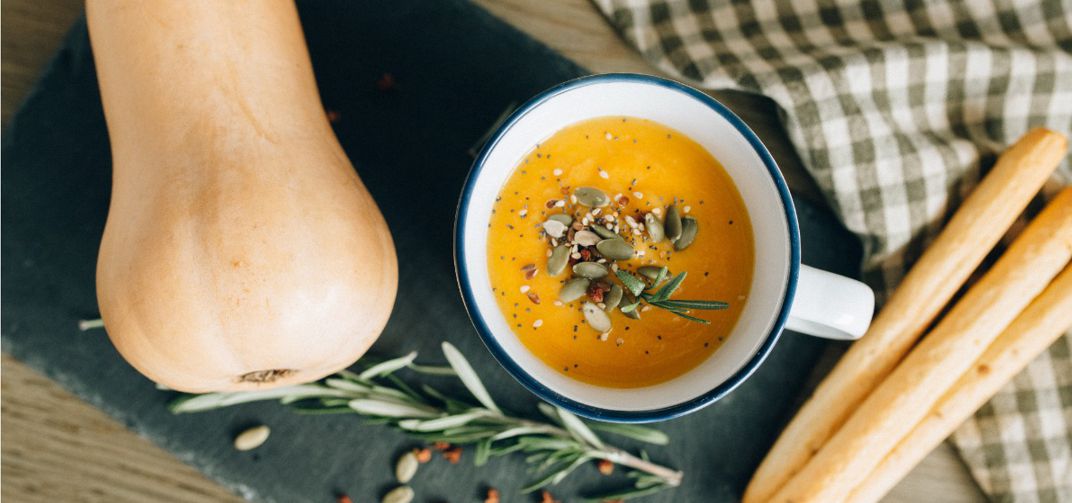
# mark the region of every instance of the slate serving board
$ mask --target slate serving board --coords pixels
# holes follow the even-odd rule
[[[2,147],[2,348],[243,496],[258,501],[331,501],[333,493],[344,490],[358,501],[374,501],[392,486],[392,460],[414,443],[395,431],[347,416],[299,416],[271,402],[200,414],[173,416],[164,407],[174,395],[158,390],[119,358],[102,331],[79,333],[75,320],[95,317],[94,267],[109,198],[110,156],[86,30],[80,21],[11,125]],[[522,102],[543,89],[586,72],[473,5],[460,1],[303,1],[299,6],[325,107],[341,113],[336,132],[395,233],[400,269],[399,295],[391,320],[373,352],[387,357],[418,349],[425,361],[440,362],[439,341],[450,340],[468,356],[502,406],[523,414],[534,414],[535,398],[508,377],[479,342],[456,292],[451,247],[452,221],[459,191],[472,161],[466,152],[510,102]],[[674,439],[668,447],[649,449],[655,460],[686,470],[685,485],[649,501],[736,501],[748,477],[795,406],[804,383],[827,343],[797,334],[786,334],[762,368],[738,390],[704,411],[659,425]],[[515,493],[529,477],[520,457],[499,459],[479,469],[472,466],[453,466],[440,462],[425,466],[413,483],[421,501],[471,501],[480,499],[484,486],[496,486],[511,501],[525,500]],[[860,253],[858,244],[828,213],[798,202],[805,263],[842,273],[854,274]],[[584,467],[553,490],[557,496],[574,501],[578,495],[627,485],[620,477],[598,477],[593,467]],[[254,453],[239,453],[230,448],[233,433],[260,421],[272,426],[272,438]],[[390,93],[377,89],[375,82],[386,72],[398,83]],[[416,202],[405,194],[413,189],[422,195]]]

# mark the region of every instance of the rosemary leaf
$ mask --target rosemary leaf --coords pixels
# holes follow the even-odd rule
[[[304,398],[312,398],[326,395],[330,393],[334,396],[346,397],[351,395],[337,390],[327,390],[323,387],[315,385],[297,385],[266,390],[204,394],[185,396],[171,403],[168,409],[173,413],[182,413],[199,412],[251,402],[266,400],[277,400],[293,396]]]
[[[349,406],[357,412],[366,415],[394,418],[414,417],[421,418],[431,418],[440,415],[436,410],[429,407],[384,400],[370,399],[355,399],[349,402]]]
[[[687,271],[682,271],[656,292],[651,301],[654,302],[662,301],[668,299],[681,285],[687,275]]]
[[[407,430],[422,432],[440,431],[465,425],[474,420],[485,415],[480,412],[469,412],[471,413],[440,417],[423,421],[418,421],[414,423],[408,423],[405,425],[400,421],[399,426]]]
[[[653,280],[652,285],[655,286],[661,284],[665,279],[670,270],[667,267],[663,266],[657,274],[655,279]]]
[[[704,324],[710,324],[710,321],[700,318],[695,317],[676,310],[670,310],[670,312],[676,315],[689,320],[692,321]]]
[[[729,304],[725,302],[717,301],[691,300],[673,300],[669,299],[658,302],[659,304],[672,307],[687,309],[710,310],[723,310],[728,308]]]
[[[559,407],[557,410],[558,414],[567,430],[578,439],[599,449],[603,449],[605,447],[603,443],[595,433],[578,417],[566,410]]]
[[[402,357],[397,358],[385,361],[369,368],[360,373],[359,376],[362,380],[367,380],[375,377],[379,377],[390,374],[395,371],[409,366],[417,357],[417,352],[414,351]]]
[[[657,445],[665,445],[669,443],[669,437],[664,433],[656,429],[630,424],[604,423],[591,423],[591,427],[596,430],[614,434]]]
[[[486,439],[476,444],[475,458],[474,462],[475,466],[483,466],[487,462],[491,455],[491,449],[492,439]]]
[[[333,378],[328,378],[323,381],[328,386],[337,389],[359,393],[368,393],[371,389],[371,387],[349,379]]]
[[[474,397],[485,407],[490,410],[501,413],[501,411],[492,399],[480,379],[462,354],[451,344],[447,342],[443,342],[441,346],[445,356],[459,378]]]
[[[448,376],[455,376],[457,375],[453,368],[448,366],[436,366],[420,365],[411,363],[408,367],[411,370],[418,373],[427,375]]]

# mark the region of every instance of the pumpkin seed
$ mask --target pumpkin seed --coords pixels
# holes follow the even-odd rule
[[[659,220],[657,216],[652,213],[648,213],[644,215],[645,227],[650,237],[653,242],[661,242],[665,236],[665,233],[663,223]]]
[[[395,469],[395,473],[397,480],[401,483],[405,484],[412,480],[418,469],[419,462],[415,453],[411,451],[408,452],[398,459]]]
[[[575,190],[574,195],[577,199],[578,203],[585,206],[596,208],[607,206],[609,203],[609,198],[606,193],[598,189],[590,187],[580,187]]]
[[[692,244],[698,232],[698,221],[694,218],[688,216],[682,219],[682,228],[680,237],[674,243],[675,250],[684,250]]]
[[[265,425],[259,425],[245,430],[237,435],[234,440],[234,449],[241,451],[248,451],[256,448],[263,444],[268,438],[270,434],[270,428]]]
[[[542,224],[544,231],[550,236],[557,239],[563,236],[568,228],[566,224],[556,220],[549,219]]]
[[[604,226],[600,225],[595,225],[591,227],[592,231],[600,237],[604,239],[610,239],[619,237],[617,233],[610,229],[608,229]]]
[[[607,276],[608,272],[607,268],[601,264],[593,262],[581,262],[573,265],[573,271],[575,275],[585,278],[592,279],[597,279]]]
[[[641,311],[638,309],[633,309],[629,311],[622,312],[623,315],[631,319],[637,320],[641,319],[639,311]]]
[[[590,280],[582,277],[572,278],[565,283],[558,294],[558,299],[563,302],[571,302],[585,295],[590,284]]]
[[[656,266],[649,265],[645,266],[641,266],[635,271],[649,280],[653,282],[658,279],[661,272],[663,268],[662,266]],[[660,283],[665,281],[669,276],[668,274],[663,276],[663,281],[660,281]],[[653,284],[652,286],[657,286]]]
[[[610,318],[604,311],[594,304],[590,302],[585,302],[582,307],[582,311],[589,326],[598,332],[603,333],[610,331],[612,327]]]
[[[606,258],[612,260],[626,260],[632,258],[634,254],[634,250],[632,246],[621,238],[613,238],[600,241],[596,246],[597,250]]]
[[[604,311],[610,312],[619,305],[623,297],[624,291],[618,284],[614,284],[609,292],[604,297]]]
[[[563,272],[569,259],[569,253],[570,249],[568,245],[559,245],[553,249],[547,263],[548,275],[555,276]]]
[[[574,240],[578,245],[585,246],[595,246],[601,239],[599,235],[589,230],[583,230],[575,233]]]
[[[682,228],[680,215],[675,205],[672,205],[667,208],[666,217],[664,222],[665,236],[667,238],[672,242],[676,241],[681,236]]]
[[[414,499],[415,494],[412,488],[403,485],[396,488],[384,495],[380,503],[409,503]]]
[[[549,215],[548,220],[555,221],[559,222],[568,227],[572,224],[573,218],[567,214],[562,213],[558,214]]]

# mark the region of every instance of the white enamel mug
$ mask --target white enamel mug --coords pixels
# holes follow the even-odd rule
[[[858,339],[870,324],[874,306],[874,293],[861,282],[800,264],[799,227],[790,193],[772,156],[745,123],[715,99],[695,89],[670,80],[638,74],[604,74],[572,80],[540,94],[514,112],[489,139],[474,164],[461,195],[455,229],[455,256],[458,279],[465,304],[479,335],[497,360],[522,384],[544,400],[586,417],[605,421],[646,422],[662,420],[689,413],[720,399],[744,381],[765,360],[784,328],[816,336],[838,339]],[[669,381],[640,388],[608,388],[585,383],[566,377],[534,356],[520,341],[494,301],[487,265],[488,226],[495,198],[517,164],[538,143],[574,123],[601,116],[628,116],[652,120],[678,130],[708,150],[730,174],[746,205],[754,232],[755,266],[749,298],[739,320],[721,347],[699,366]]]

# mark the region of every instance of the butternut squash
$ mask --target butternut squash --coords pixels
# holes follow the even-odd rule
[[[147,2],[88,1],[87,16],[113,156],[113,190],[97,268],[97,292],[100,311],[112,343],[125,359],[148,378],[179,391],[194,392],[254,389],[314,380],[346,367],[362,355],[380,334],[390,314],[397,288],[397,265],[393,242],[384,218],[335,138],[321,104],[295,6],[290,0]]]

